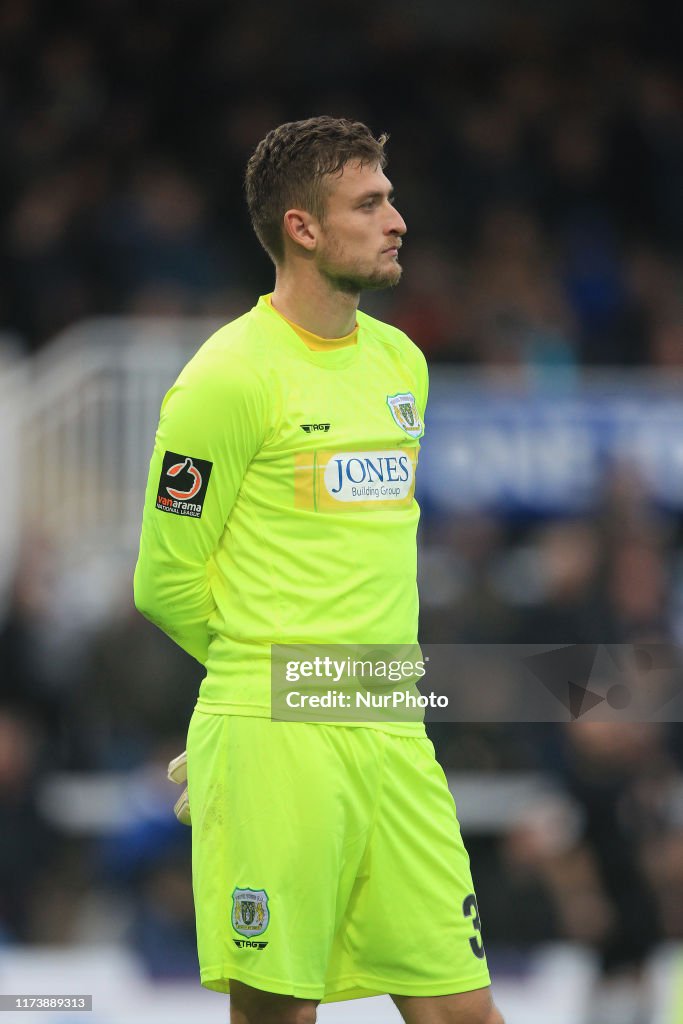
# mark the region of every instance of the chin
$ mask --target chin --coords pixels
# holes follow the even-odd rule
[[[385,271],[367,275],[340,275],[334,278],[334,283],[339,290],[348,293],[356,293],[368,290],[379,290],[393,287],[399,283],[403,269],[397,266],[389,273]]]
[[[399,283],[402,275],[402,269],[398,264],[389,272],[382,272],[368,278],[366,283],[363,286],[364,289],[378,289],[394,287]]]

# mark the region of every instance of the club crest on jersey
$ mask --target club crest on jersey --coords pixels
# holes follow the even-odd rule
[[[417,409],[415,397],[412,393],[400,393],[387,397],[387,402],[393,418],[396,423],[405,433],[414,438],[420,437],[424,431],[424,427]]]
[[[268,905],[268,897],[265,890],[259,890],[236,888],[232,895],[232,926],[239,934],[248,938],[262,934],[268,926],[270,915]]]

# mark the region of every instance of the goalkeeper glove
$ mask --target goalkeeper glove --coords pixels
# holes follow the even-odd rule
[[[187,752],[185,751],[169,762],[168,769],[168,777],[170,781],[181,784],[187,781]],[[174,812],[179,822],[187,826],[191,826],[191,821],[188,791],[186,786],[181,795],[176,802],[174,806]]]

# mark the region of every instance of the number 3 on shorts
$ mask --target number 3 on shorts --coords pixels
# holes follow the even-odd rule
[[[466,917],[472,917],[472,924],[477,934],[471,937],[469,941],[472,950],[475,956],[480,959],[484,959],[485,955],[484,947],[481,938],[481,925],[475,893],[470,893],[463,902],[463,912]]]

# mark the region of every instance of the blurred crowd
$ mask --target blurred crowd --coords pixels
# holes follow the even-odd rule
[[[225,5],[209,0],[159,2],[6,0],[0,11],[0,259],[7,269],[0,279],[0,327],[17,331],[31,351],[78,318],[100,313],[205,313],[227,318],[249,307],[271,284],[273,272],[251,233],[242,197],[243,166],[257,141],[277,123],[323,112],[363,119],[377,132],[390,131],[390,172],[409,231],[403,253],[404,281],[396,292],[369,297],[365,306],[404,328],[434,360],[474,363],[644,364],[682,365],[681,295],[683,220],[682,82],[676,47],[675,4],[599,2],[583,8],[559,3],[499,12],[480,39],[439,32],[437,5],[421,15],[407,4],[316,3]],[[296,53],[283,41],[296,37]]]
[[[483,37],[462,41],[415,24],[407,6],[345,3],[241,6],[179,2],[5,0],[0,9],[0,328],[17,333],[28,353],[39,350],[58,331],[82,317],[103,313],[236,315],[271,287],[272,271],[251,233],[241,195],[244,163],[259,137],[283,121],[323,112],[360,118],[391,134],[389,172],[408,228],[401,288],[365,298],[364,308],[404,328],[435,362],[491,367],[613,365],[683,367],[683,89],[668,4],[596,4],[587,21],[502,15]],[[127,605],[104,626],[75,630],[56,613],[45,578],[45,552],[27,547],[10,601],[0,613],[0,943],[127,938],[155,976],[196,975],[188,833],[170,815],[174,794],[163,782],[166,761],[181,750],[201,675],[199,667]],[[468,837],[487,940],[494,950],[558,938],[587,942],[600,952],[606,972],[638,972],[655,943],[683,936],[683,735],[680,724],[435,725],[430,732],[445,769],[489,774],[534,771],[553,779],[572,805],[534,806],[498,834]],[[492,516],[425,517],[421,539],[421,640],[434,643],[683,643],[683,565],[680,521],[653,508],[636,478],[615,474],[592,515],[570,520],[508,522]],[[46,802],[44,780],[62,772],[124,773],[130,780],[130,814],[101,835],[63,829]]]

